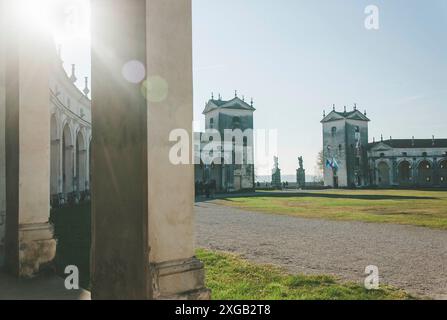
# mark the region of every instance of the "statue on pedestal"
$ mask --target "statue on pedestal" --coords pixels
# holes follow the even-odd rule
[[[300,189],[305,188],[306,181],[305,174],[305,170],[303,166],[303,158],[301,155],[298,159],[299,164],[299,168],[297,170],[297,187]]]

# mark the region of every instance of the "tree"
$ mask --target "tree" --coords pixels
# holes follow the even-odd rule
[[[321,183],[323,181],[324,167],[325,166],[324,153],[322,149],[318,154],[315,169],[315,177],[314,175],[315,182]]]
[[[324,153],[322,149],[318,154],[317,161],[317,167],[319,171],[320,174],[322,175],[324,171],[325,162],[324,157]]]

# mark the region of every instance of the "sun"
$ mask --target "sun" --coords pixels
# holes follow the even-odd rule
[[[22,27],[28,28],[49,33],[56,39],[66,39],[79,38],[90,39],[90,4],[89,0],[15,0],[15,5],[16,13]]]

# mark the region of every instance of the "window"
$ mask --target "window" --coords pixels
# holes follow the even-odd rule
[[[240,126],[240,118],[238,117],[233,117],[233,121],[232,119],[233,124],[233,128],[239,128]]]
[[[342,150],[342,146],[343,145],[339,144],[338,148],[341,153]]]
[[[337,128],[336,127],[332,127],[331,132],[332,137],[334,137],[335,136],[337,132]]]
[[[214,118],[211,118],[210,121],[210,128],[213,129],[214,127]]]
[[[360,167],[360,157],[356,157],[355,165],[357,169],[358,168]]]
[[[360,129],[357,125],[355,128],[355,133],[359,133],[360,131]]]
[[[427,152],[423,152],[422,155],[423,157],[427,157]]]
[[[380,157],[382,158],[385,157],[385,153],[380,153]]]
[[[403,152],[402,155],[402,156],[407,157],[408,155],[408,153],[407,152]]]

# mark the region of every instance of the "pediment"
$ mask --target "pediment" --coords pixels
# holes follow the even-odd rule
[[[344,119],[344,117],[343,117],[336,112],[334,111],[333,111],[327,115],[321,122],[328,122],[340,120]]]
[[[387,151],[392,150],[392,147],[391,147],[383,142],[381,142],[379,143],[373,147],[372,146],[371,151]]]

